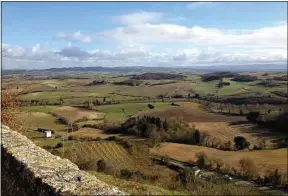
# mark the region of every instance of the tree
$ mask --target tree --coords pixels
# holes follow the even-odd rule
[[[197,160],[197,166],[202,169],[202,168],[206,168],[205,167],[208,163],[208,159],[205,153],[204,152],[200,152],[196,154]]]
[[[165,118],[165,121],[163,123],[163,128],[167,133],[168,129],[168,124]]]
[[[161,142],[161,136],[159,132],[158,133],[155,129],[151,129],[153,130],[149,133],[149,138],[152,139],[153,145],[155,145],[160,142]]]
[[[265,149],[266,147],[266,141],[267,140],[263,139],[260,141],[260,145],[261,149]]]
[[[200,132],[197,130],[196,129],[193,135],[193,139],[195,144],[199,144],[200,142]]]
[[[235,138],[234,136],[234,141],[235,145],[234,143],[236,149],[239,150],[241,150],[249,147],[250,143],[242,136],[236,136]]]
[[[155,120],[156,125],[159,131],[161,129],[162,123],[161,125],[161,120],[158,116]]]
[[[276,185],[280,184],[281,180],[281,176],[278,171],[278,169],[276,169],[271,176],[271,180],[274,185]]]
[[[100,103],[98,99],[94,99],[96,100],[93,100],[92,104],[95,105],[100,105]]]
[[[249,112],[246,117],[247,119],[248,120],[252,122],[257,122],[258,117],[260,116],[260,112]]]
[[[243,115],[243,111],[244,110],[240,109],[240,115]]]

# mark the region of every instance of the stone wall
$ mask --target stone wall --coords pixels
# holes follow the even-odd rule
[[[127,195],[127,193],[121,191],[117,188],[106,184],[87,172],[80,170],[77,165],[76,165],[67,159],[63,159],[37,146],[26,137],[15,131],[11,130],[7,127],[2,125],[1,144],[1,191],[2,195],[25,195],[34,196],[73,195]]]

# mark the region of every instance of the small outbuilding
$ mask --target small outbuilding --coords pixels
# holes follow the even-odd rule
[[[45,133],[45,137],[48,138],[52,137],[52,132],[50,130],[46,130]]]
[[[40,135],[42,135],[47,138],[51,138],[53,133],[54,133],[54,132],[48,129],[43,128],[39,128],[36,130],[42,134]]]

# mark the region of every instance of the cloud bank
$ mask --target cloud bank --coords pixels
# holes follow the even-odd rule
[[[287,21],[281,22],[274,25],[255,29],[231,29],[209,28],[201,26],[187,26],[171,23],[184,18],[177,16],[170,16],[166,14],[158,12],[146,12],[140,11],[113,17],[113,21],[118,23],[120,26],[90,35],[83,34],[79,31],[71,33],[60,32],[56,36],[57,38],[68,42],[68,46],[56,51],[42,47],[39,43],[30,48],[26,48],[16,45],[2,44],[3,67],[7,69],[19,68],[23,69],[36,68],[63,67],[74,66],[182,66],[205,65],[221,64],[226,65],[234,64],[281,63],[287,63]],[[106,40],[114,43],[115,47],[105,50],[97,47],[97,40]],[[89,51],[79,47],[76,47],[77,43],[95,44],[95,48]],[[189,8],[207,5],[202,3],[190,3]]]

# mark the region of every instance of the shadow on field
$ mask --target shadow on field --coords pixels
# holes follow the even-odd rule
[[[287,137],[284,133],[276,132],[271,131],[270,129],[258,127],[257,125],[252,124],[248,121],[247,120],[245,121],[237,121],[231,122],[230,121],[229,126],[234,127],[240,127],[242,132],[251,134],[252,135],[255,137],[258,137],[264,139],[269,139],[272,143],[276,144],[280,142],[279,141],[284,139]]]

